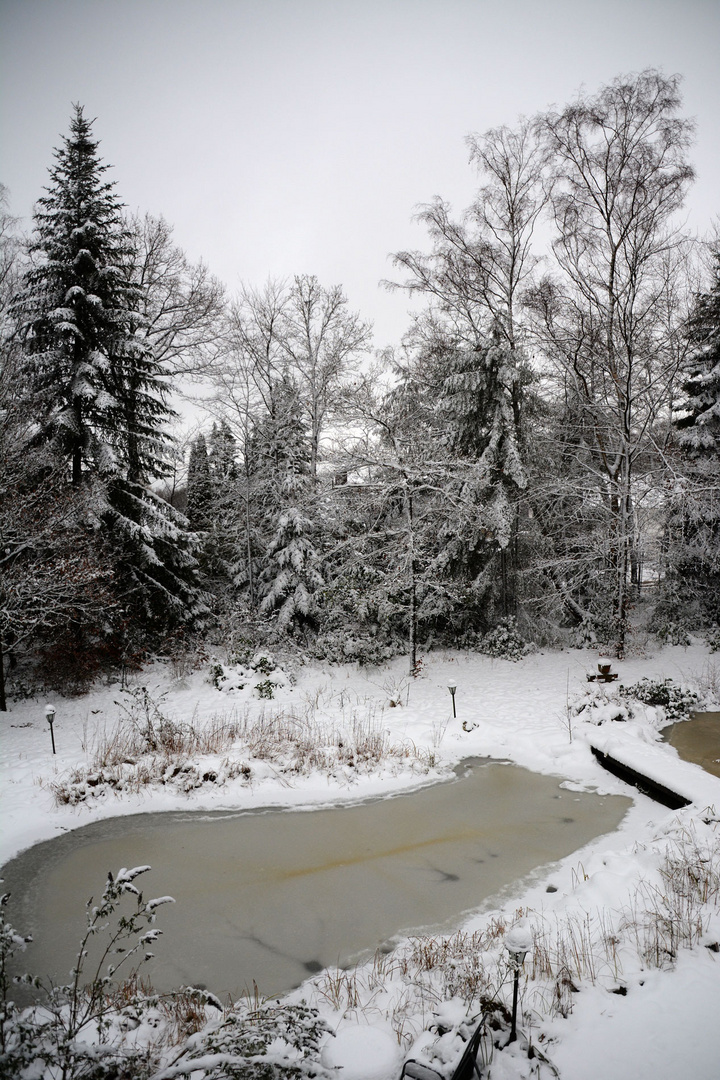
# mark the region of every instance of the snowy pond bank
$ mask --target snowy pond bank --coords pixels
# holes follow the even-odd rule
[[[177,902],[163,913],[164,940],[143,972],[157,990],[168,991],[181,985],[208,986],[215,994],[236,998],[256,985],[264,996],[284,995],[312,973],[385,948],[403,932],[426,932],[456,926],[465,912],[479,908],[536,869],[570,854],[597,836],[615,829],[631,804],[629,799],[570,790],[556,780],[514,766],[475,761],[462,765],[458,780],[355,806],[308,812],[174,813],[116,819],[89,826],[30,849],[3,869],[5,887],[13,893],[16,919],[34,938],[21,962],[32,970],[42,969],[58,981],[73,964],[75,945],[84,931],[84,902],[97,891],[108,870],[137,863],[153,866],[152,886],[171,894]]]

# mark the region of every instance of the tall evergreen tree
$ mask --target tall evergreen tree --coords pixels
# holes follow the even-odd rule
[[[45,195],[39,200],[31,246],[32,265],[25,276],[14,307],[21,329],[25,353],[20,375],[38,430],[37,441],[53,448],[68,464],[69,479],[75,488],[86,482],[104,493],[100,501],[100,532],[115,561],[115,585],[129,617],[141,616],[145,624],[162,631],[201,612],[202,605],[194,571],[195,559],[184,519],[151,492],[149,483],[165,473],[168,447],[165,425],[170,416],[162,373],[142,332],[141,293],[133,272],[134,246],[122,219],[123,208],[98,154],[98,144],[80,105],[75,105],[69,133],[58,150]]]
[[[192,528],[196,530],[204,530],[208,528],[212,511],[213,495],[213,484],[211,475],[209,458],[205,437],[201,432],[191,443],[188,466],[187,489],[187,517]]]
[[[70,460],[74,485],[80,484],[84,470],[113,476],[122,471],[134,480],[154,471],[162,461],[161,427],[168,415],[155,361],[136,336],[140,296],[137,286],[129,280],[128,268],[133,258],[133,247],[122,221],[122,206],[98,156],[98,145],[80,106],[75,106],[69,134],[58,151],[46,194],[39,199],[30,249],[34,264],[27,273],[16,307],[21,317],[26,354],[26,374],[34,391],[44,438],[53,440]]]
[[[257,500],[256,522],[257,576],[261,612],[268,615],[276,612],[280,628],[287,630],[312,622],[315,614],[315,593],[323,584],[311,510],[311,452],[307,429],[303,421],[300,399],[296,385],[289,377],[284,377],[271,385],[270,408],[258,415],[247,449],[248,461]]]
[[[521,407],[530,375],[521,353],[507,345],[496,331],[491,340],[474,351],[448,349],[443,359],[446,372],[440,394],[440,402],[448,421],[450,449],[467,467],[457,474],[465,503],[474,508],[460,531],[451,520],[445,525],[445,560],[457,568],[464,566],[465,573],[479,586],[483,574],[488,584],[486,604],[507,616],[515,612],[518,529],[517,524],[518,500],[526,485]],[[490,604],[490,593],[498,593]]]
[[[229,424],[225,419],[221,419],[219,423],[214,423],[207,442],[210,470],[213,483],[217,486],[225,485],[236,481],[239,475],[237,459],[237,445]]]
[[[678,473],[669,526],[670,544],[669,590],[673,605],[694,606],[702,622],[720,623],[720,250],[714,254],[714,278],[710,289],[699,296],[688,326],[688,333],[691,350],[685,363],[682,397],[676,418],[678,453],[675,458]]]

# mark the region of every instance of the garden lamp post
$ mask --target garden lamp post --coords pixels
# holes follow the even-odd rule
[[[510,957],[511,966],[514,972],[513,997],[511,1027],[508,1043],[516,1041],[517,1035],[516,1031],[518,996],[519,978],[520,969],[527,953],[530,949],[532,944],[531,934],[528,928],[520,923],[515,925],[507,936],[505,944]]]
[[[455,683],[448,683],[448,689],[451,695],[452,699],[453,717],[456,718],[455,692],[457,688]]]
[[[50,726],[50,729],[53,754],[56,754],[53,725],[56,711],[54,705],[48,704],[45,708],[45,716]]]

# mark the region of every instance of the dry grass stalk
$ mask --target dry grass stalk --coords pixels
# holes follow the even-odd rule
[[[280,774],[291,777],[318,770],[333,775],[340,772],[346,779],[381,767],[406,764],[426,772],[435,764],[435,756],[418,749],[412,742],[392,743],[372,706],[354,711],[340,723],[320,719],[312,701],[293,713],[279,710],[252,716],[247,706],[241,714],[234,712],[180,723],[162,714],[161,702],[154,701],[145,688],[137,688],[120,704],[121,714],[112,728],[99,729],[92,736],[84,735],[89,762],[49,785],[58,804],[74,804],[110,791],[135,793],[152,784],[169,784],[181,792],[190,792],[206,783],[221,784],[239,777],[251,781],[254,762],[271,762]],[[220,763],[197,760],[224,754]]]

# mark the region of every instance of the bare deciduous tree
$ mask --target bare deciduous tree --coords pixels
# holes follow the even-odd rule
[[[205,375],[213,366],[224,349],[224,319],[226,311],[225,288],[202,262],[192,264],[173,238],[173,229],[164,218],[147,214],[143,217],[132,216],[127,223],[135,248],[131,268],[133,280],[140,290],[143,322],[136,332],[151,345],[156,361],[161,364],[164,371],[173,375],[195,378]]]
[[[316,483],[321,437],[329,419],[342,403],[343,383],[356,367],[359,359],[370,347],[371,327],[361,320],[359,314],[350,311],[340,285],[324,289],[315,276],[297,276],[289,290],[282,342],[292,373],[298,384],[301,406],[308,420],[311,448],[310,473]]]
[[[535,227],[549,195],[544,168],[545,152],[530,121],[522,121],[515,131],[504,127],[469,137],[470,158],[485,181],[460,221],[453,220],[449,205],[439,198],[421,209],[417,219],[427,227],[432,245],[430,255],[415,251],[398,252],[394,257],[395,264],[410,274],[402,284],[388,283],[391,288],[399,287],[428,296],[448,338],[456,345],[475,349],[495,331],[514,349],[518,343],[518,312],[520,293],[527,285],[537,260],[531,249]]]
[[[542,347],[553,360],[577,416],[575,456],[583,463],[587,496],[600,499],[607,513],[608,569],[612,579],[614,629],[618,656],[624,651],[628,608],[628,588],[633,547],[635,470],[659,419],[666,409],[679,358],[672,339],[678,325],[669,325],[665,317],[675,258],[685,241],[673,220],[694,174],[685,157],[692,131],[691,122],[675,116],[680,106],[679,79],[650,70],[629,78],[618,78],[593,97],[581,97],[561,112],[550,112],[539,120],[555,170],[552,206],[556,235],[553,245],[557,271],[532,294]]]

